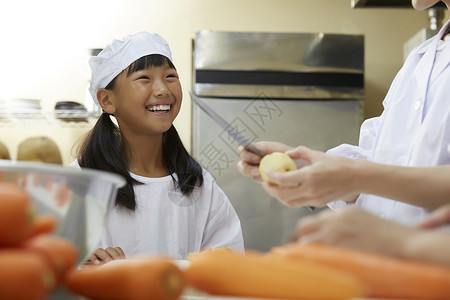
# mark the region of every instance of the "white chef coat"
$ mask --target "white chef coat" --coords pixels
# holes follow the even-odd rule
[[[426,41],[412,51],[394,80],[383,102],[384,110],[381,116],[366,120],[361,126],[360,133],[359,146],[341,145],[328,151],[327,154],[342,156],[393,165],[417,167],[434,166],[450,164],[450,39],[449,35],[444,42],[440,40],[450,22],[449,20],[436,36]],[[381,217],[409,225],[417,224],[427,213],[426,209],[373,195],[361,194],[354,204]],[[337,208],[348,204],[340,200],[329,204],[330,208]]]
[[[98,248],[121,247],[127,257],[140,254],[164,254],[177,259],[186,259],[188,252],[196,252],[210,248],[229,247],[240,251],[244,250],[244,245],[240,221],[228,198],[216,183],[211,174],[203,169],[204,182],[202,188],[195,188],[189,197],[183,195],[175,186],[171,175],[159,178],[149,178],[130,173],[132,177],[143,184],[134,186],[136,204],[136,208],[134,212],[126,208],[114,207],[108,217],[104,232],[102,234]],[[75,161],[72,165],[77,166]]]

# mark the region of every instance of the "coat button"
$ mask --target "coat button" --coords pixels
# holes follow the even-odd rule
[[[420,100],[416,100],[414,104],[414,110],[417,111],[419,110],[421,106],[421,102]]]

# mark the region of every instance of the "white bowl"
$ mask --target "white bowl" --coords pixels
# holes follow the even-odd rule
[[[0,181],[15,182],[29,193],[33,200],[33,205],[37,214],[50,214],[56,216],[58,220],[58,226],[55,234],[69,240],[76,245],[79,253],[79,264],[83,262],[95,249],[97,245],[109,212],[114,202],[118,189],[125,185],[125,180],[119,175],[96,170],[84,169],[80,170],[51,164],[27,162],[21,162],[9,160],[0,160]]]

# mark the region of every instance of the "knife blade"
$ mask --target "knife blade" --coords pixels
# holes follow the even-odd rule
[[[191,99],[211,118],[223,129],[241,145],[245,147],[249,151],[257,155],[262,158],[265,155],[261,151],[257,149],[255,145],[247,138],[239,132],[226,121],[209,106],[201,100],[195,95],[191,92],[189,92]],[[307,210],[314,211],[315,207],[307,206]]]
[[[251,141],[225,120],[209,106],[203,101],[198,97],[191,92],[190,91],[190,96],[197,106],[198,106],[212,119],[235,140],[241,145],[245,147],[245,149],[259,156],[259,157],[263,157],[264,155]]]

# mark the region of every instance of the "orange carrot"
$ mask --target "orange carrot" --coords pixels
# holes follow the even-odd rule
[[[29,300],[38,300],[45,299],[55,289],[55,281],[54,274],[44,258],[40,255],[29,251],[25,251],[6,249],[0,250],[0,299]]]
[[[40,234],[53,233],[56,228],[58,224],[57,218],[51,215],[37,215],[32,222],[32,231],[31,236],[35,236]]]
[[[337,299],[346,299],[364,296],[364,286],[355,278],[347,273],[317,264],[297,261],[292,262],[248,252],[244,254],[227,252],[214,252],[214,251],[193,257],[190,264],[185,271],[187,284],[197,289],[215,295],[280,299],[307,299],[311,300],[322,299],[332,300]]]
[[[55,201],[58,207],[62,207],[66,206],[69,202],[71,198],[71,192],[67,186],[65,185],[58,185],[55,197]]]
[[[66,286],[73,292],[82,296],[98,300],[175,300],[180,296],[184,287],[184,278],[183,274],[173,261],[164,257],[153,256],[151,257],[126,259],[112,261],[100,266],[93,266],[88,268],[77,270],[71,270],[66,277]]]
[[[28,250],[34,251],[42,255],[49,260],[49,264],[53,267],[58,284],[61,283],[68,271],[76,266],[78,256],[78,252],[76,246],[68,240],[54,235],[42,234],[33,237],[24,242],[23,247]]]
[[[30,236],[32,228],[32,223],[33,217],[30,197],[29,196],[26,191],[15,184],[7,182],[0,182],[0,247],[15,246]]]
[[[339,247],[314,244],[303,245],[298,243],[273,248],[269,255],[286,258],[289,261],[311,261],[351,273],[358,277],[370,290],[369,297],[396,299],[425,299],[429,300],[440,299],[450,299],[450,268],[447,268],[432,264],[409,260],[403,260],[391,257]]]
[[[214,248],[209,248],[202,250],[198,252],[189,252],[187,255],[187,260],[191,260],[192,259],[196,256],[205,254],[206,253],[214,252],[215,251],[220,251],[231,252],[235,251],[230,247],[224,246],[212,249]]]

